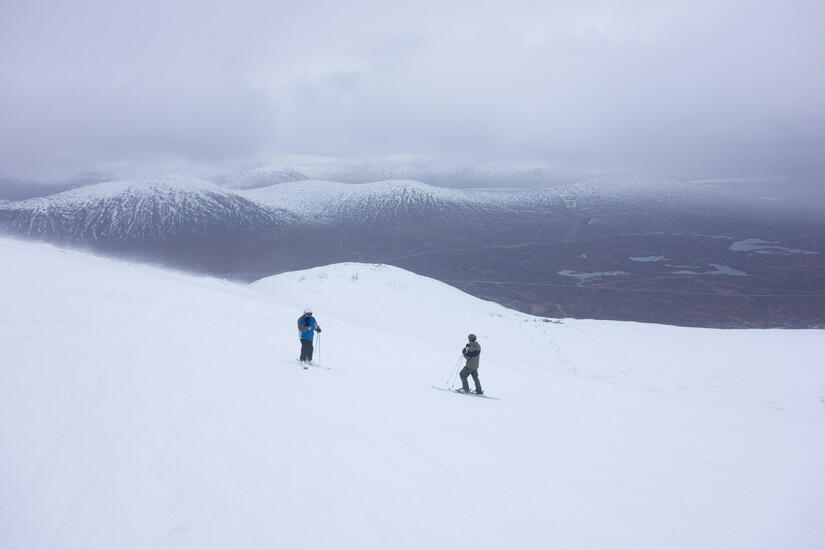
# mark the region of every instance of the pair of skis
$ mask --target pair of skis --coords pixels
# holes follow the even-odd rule
[[[311,367],[316,368],[320,368],[328,370],[331,370],[331,368],[320,364],[315,364],[307,362],[302,361],[301,362],[299,358],[298,362],[300,363],[304,370],[308,370]]]
[[[499,398],[497,397],[490,396],[486,394],[478,394],[474,392],[466,392],[460,389],[445,387],[437,386],[433,385],[432,388],[438,390],[450,392],[466,396],[488,399],[499,400]]]
[[[449,392],[467,396],[486,399],[499,400],[500,398],[484,394],[478,394],[474,392],[466,392],[461,389],[437,386],[433,385],[432,388],[437,390]],[[302,362],[298,360],[304,370],[308,370],[309,367],[320,368],[328,370],[331,370],[330,367],[318,364],[314,364],[307,362]]]

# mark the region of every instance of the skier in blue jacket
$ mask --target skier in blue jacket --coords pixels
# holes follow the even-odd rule
[[[311,308],[305,308],[304,313],[297,322],[301,345],[300,360],[303,363],[311,363],[313,354],[313,341],[315,332],[321,333],[321,328],[317,323],[313,315]]]

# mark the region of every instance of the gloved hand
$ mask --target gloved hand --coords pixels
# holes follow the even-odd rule
[[[316,327],[315,330],[318,334],[319,333],[321,332],[321,328],[320,327]]]

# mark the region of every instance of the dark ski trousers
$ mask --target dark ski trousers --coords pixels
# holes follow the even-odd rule
[[[474,382],[476,393],[482,393],[482,389],[478,375],[478,369],[472,369],[466,366],[460,371],[459,375],[462,382],[462,386],[465,391],[469,391],[468,377],[472,376]]]
[[[313,351],[313,342],[310,340],[300,339],[301,344],[300,361],[312,361]]]

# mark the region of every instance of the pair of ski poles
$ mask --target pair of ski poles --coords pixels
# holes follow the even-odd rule
[[[459,368],[461,365],[463,358],[463,354],[460,353],[459,357],[455,365],[452,370],[451,374],[446,383],[448,387],[453,387],[458,375]]]

